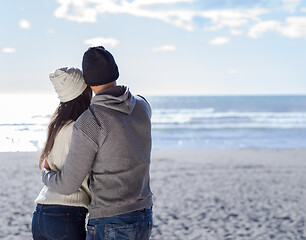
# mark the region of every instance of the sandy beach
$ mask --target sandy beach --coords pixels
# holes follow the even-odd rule
[[[281,240],[306,239],[306,149],[302,150],[155,150],[152,154],[152,165],[151,169],[152,189],[154,193],[154,227],[151,239],[158,240],[201,239],[199,240],[246,239],[262,240],[271,239]],[[1,170],[0,179],[0,209],[1,213],[0,239],[11,240],[24,240],[31,239],[30,227],[34,201],[42,186],[40,175],[37,165],[39,153],[35,152],[29,153],[16,152],[18,153],[0,153]]]

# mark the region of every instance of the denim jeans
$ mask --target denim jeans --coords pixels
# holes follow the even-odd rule
[[[32,221],[32,231],[33,239],[36,240],[85,240],[86,238],[85,220],[86,220],[87,209],[83,207],[78,207],[58,205],[45,205],[37,204],[36,208],[34,211]]]
[[[151,232],[153,225],[152,215],[152,211],[151,207],[145,209],[127,213],[115,216],[109,217],[98,218],[90,219],[87,226],[87,236],[86,240],[147,240],[150,238]]]

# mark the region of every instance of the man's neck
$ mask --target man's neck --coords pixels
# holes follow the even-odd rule
[[[96,95],[99,91],[104,90],[108,88],[115,87],[116,85],[116,81],[114,81],[103,85],[93,86],[91,86],[91,88],[94,92]]]

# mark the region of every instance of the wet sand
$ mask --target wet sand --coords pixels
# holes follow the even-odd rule
[[[200,239],[218,240],[225,239],[260,239],[264,240],[269,239],[285,240],[296,239],[306,239],[306,150],[159,150],[152,152],[151,185],[154,195],[154,226],[151,239],[159,240]],[[31,239],[30,227],[32,212],[34,208],[34,200],[41,188],[40,172],[37,168],[37,160],[40,153],[0,153],[1,170],[0,177],[0,239],[15,240]]]

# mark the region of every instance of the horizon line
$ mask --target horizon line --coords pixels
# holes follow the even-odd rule
[[[252,96],[299,96],[306,96],[306,93],[249,93],[251,94],[245,93],[236,94],[234,93],[226,93],[222,94],[218,93],[206,94],[205,93],[201,94],[202,93],[194,94],[179,94],[181,93],[175,94],[171,93],[167,94],[161,93],[163,94],[153,93],[142,93],[138,94],[134,94],[137,95],[142,95],[142,94],[149,97],[215,97],[222,96],[227,97],[225,96],[231,97],[231,96],[235,97]],[[52,95],[56,96],[58,95],[54,92],[55,93],[49,92],[26,92],[28,93],[20,92],[16,92],[12,93],[6,92],[0,92],[0,96],[10,95],[12,96],[21,95],[25,96],[26,95],[37,95],[41,96],[45,95],[48,96],[52,96]]]

